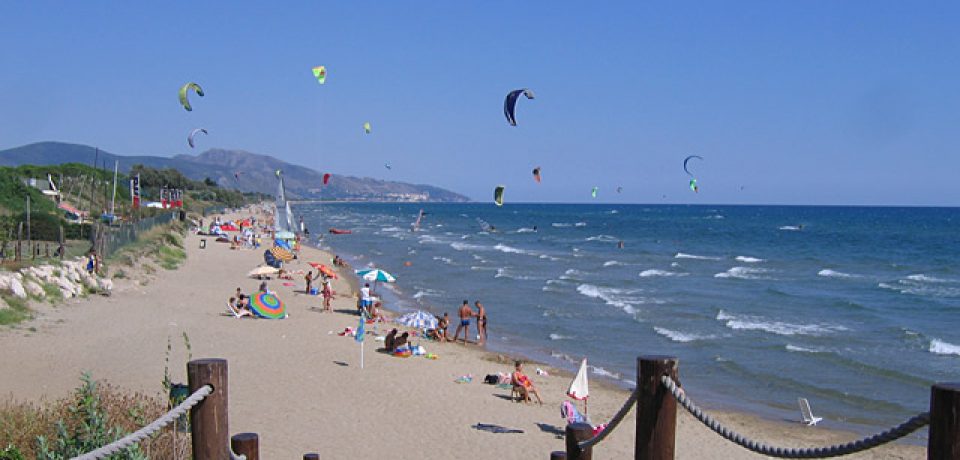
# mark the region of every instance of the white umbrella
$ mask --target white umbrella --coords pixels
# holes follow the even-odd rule
[[[418,311],[406,314],[396,319],[396,323],[416,329],[435,329],[438,323],[436,317],[424,311],[418,310]]]
[[[271,275],[277,273],[278,269],[268,266],[262,266],[255,268],[248,273],[248,277]]]
[[[567,394],[570,397],[577,400],[583,400],[585,405],[583,410],[586,416],[587,410],[586,401],[589,395],[587,371],[587,360],[584,358],[576,375],[570,385]]]

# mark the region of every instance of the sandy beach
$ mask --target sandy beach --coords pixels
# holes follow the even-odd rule
[[[81,372],[90,371],[94,377],[131,389],[160,393],[168,336],[174,345],[170,366],[175,381],[185,381],[186,354],[180,334],[188,333],[194,358],[217,357],[229,360],[230,432],[258,432],[262,458],[297,458],[306,452],[319,452],[322,458],[515,458],[548,458],[550,450],[563,450],[563,442],[552,431],[565,425],[558,412],[571,377],[548,367],[549,377],[535,375],[536,363],[525,368],[540,390],[546,404],[519,404],[509,400],[509,391],[482,383],[484,375],[512,371],[512,365],[474,345],[421,342],[428,352],[439,354],[439,359],[397,358],[375,351],[382,345],[369,336],[364,346],[364,369],[359,367],[360,347],[353,339],[335,333],[357,325],[355,287],[350,270],[339,268],[333,314],[320,311],[321,297],[303,295],[302,274],[289,287],[274,278],[268,285],[286,303],[289,318],[282,320],[239,319],[226,315],[225,303],[237,287],[252,293],[261,282],[244,276],[262,261],[262,250],[234,250],[207,237],[206,248],[200,249],[200,235],[186,237],[187,260],[177,271],[159,271],[146,286],[120,279],[112,296],[76,300],[57,306],[39,306],[36,319],[0,332],[0,345],[6,352],[0,356],[0,394],[22,400],[63,397],[77,386]],[[853,440],[857,436],[789,422],[766,421],[743,413],[724,413],[717,416],[745,434],[773,445],[818,446]],[[677,437],[677,459],[764,459],[718,437],[680,409]],[[627,398],[627,391],[593,380],[591,384],[590,416],[595,423],[609,420]],[[635,414],[631,412],[622,425],[594,450],[596,458],[627,458],[633,455]],[[897,443],[848,458],[879,459],[925,458],[924,448]],[[312,261],[329,264],[333,255],[309,247],[288,268],[306,271]],[[521,434],[498,434],[472,428],[480,422],[525,431]],[[473,375],[473,383],[454,383],[459,376]],[[381,335],[393,326],[379,325]],[[250,215],[246,213],[225,216],[231,218]],[[453,318],[456,305],[448,306]],[[680,355],[681,377],[685,369]]]

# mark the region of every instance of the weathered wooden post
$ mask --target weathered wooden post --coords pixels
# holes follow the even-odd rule
[[[567,459],[566,452],[558,451],[554,451],[550,453],[550,460],[565,460]]]
[[[673,460],[675,448],[676,401],[660,380],[663,375],[670,376],[674,381],[678,381],[678,363],[676,357],[655,355],[638,356],[638,365],[637,384],[640,389],[637,402],[637,410],[635,460]]]
[[[592,447],[580,448],[579,442],[592,438],[593,434],[593,430],[592,426],[586,423],[573,423],[566,426],[565,434],[566,448],[566,453],[565,458],[569,460],[592,460]]]
[[[320,460],[320,457],[318,453],[305,453],[303,456],[303,460]]]
[[[930,411],[930,419],[927,460],[951,460],[960,459],[960,382],[937,383],[931,388]]]
[[[205,385],[210,385],[213,389],[212,393],[190,410],[191,418],[192,450],[195,460],[230,460],[230,456],[228,451],[230,439],[228,427],[228,401],[227,384],[228,380],[227,363],[226,359],[201,359],[187,362],[188,380],[190,395]]]
[[[246,456],[246,460],[259,460],[258,434],[254,433],[239,433],[231,436],[231,447],[235,454]]]

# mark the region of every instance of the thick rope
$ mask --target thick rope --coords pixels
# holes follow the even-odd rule
[[[158,431],[184,414],[201,401],[214,390],[210,385],[205,385],[192,394],[177,406],[153,422],[139,430],[112,443],[77,457],[71,460],[95,460],[110,456],[134,445]]]
[[[866,438],[844,444],[812,448],[789,448],[769,446],[745,437],[738,433],[724,426],[704,412],[685,396],[673,380],[668,376],[662,376],[661,382],[673,395],[682,406],[701,422],[712,430],[726,439],[754,452],[764,455],[781,458],[825,458],[846,455],[870,449],[895,440],[907,435],[915,431],[929,423],[929,412],[924,412],[893,428]]]
[[[632,392],[627,400],[618,412],[614,416],[605,428],[595,436],[589,439],[580,442],[579,445],[582,450],[593,446],[601,441],[616,428],[633,406],[637,400],[639,392],[639,387]]]

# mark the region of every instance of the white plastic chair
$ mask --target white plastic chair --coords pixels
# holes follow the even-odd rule
[[[802,418],[802,422],[809,426],[813,426],[824,419],[821,417],[815,417],[812,413],[808,400],[805,398],[798,398],[798,402],[800,409]]]

